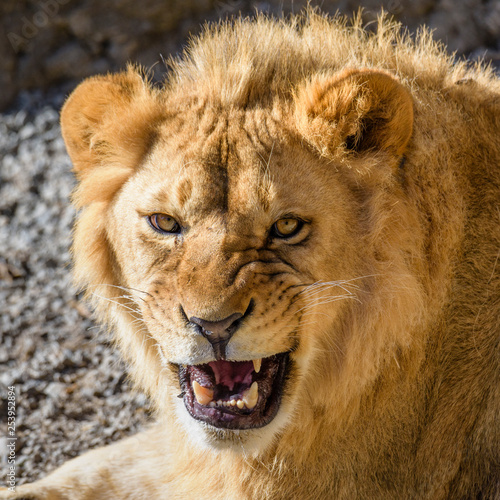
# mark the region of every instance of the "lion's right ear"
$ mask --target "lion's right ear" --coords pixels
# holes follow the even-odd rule
[[[101,197],[112,195],[137,166],[153,142],[161,112],[157,95],[136,69],[130,67],[128,71],[112,75],[92,77],[86,80],[77,87],[67,100],[61,112],[61,128],[63,137],[76,174],[79,181],[85,181],[88,177],[92,177],[94,186],[99,184]],[[85,204],[90,200],[80,200]]]
[[[412,133],[413,125],[413,101],[409,92],[394,76],[381,71],[368,69],[344,71],[332,76],[319,76],[298,89],[296,96],[296,119],[298,130],[321,155],[331,158],[346,152],[361,154],[368,152],[384,152],[394,157],[404,154]]]

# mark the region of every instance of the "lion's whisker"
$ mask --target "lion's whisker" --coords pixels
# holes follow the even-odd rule
[[[139,311],[138,310],[131,307],[116,300],[111,299],[100,295],[94,292],[92,294],[93,296],[103,300],[107,301],[125,309],[133,313],[139,313]]]
[[[92,288],[104,286],[109,287],[120,289],[125,292],[130,291],[136,292],[147,295],[151,297],[153,297],[151,293],[142,290],[131,287],[128,287],[117,285],[106,283],[102,283],[100,284],[88,285],[85,290]],[[142,297],[138,297],[140,300],[144,300]]]
[[[296,311],[296,314],[319,306],[333,302],[338,301],[345,299],[350,299],[355,300],[361,303],[361,302],[358,298],[351,294],[349,295],[337,295],[326,297],[318,297],[305,304],[303,307]]]

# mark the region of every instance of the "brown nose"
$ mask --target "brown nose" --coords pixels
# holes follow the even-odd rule
[[[224,319],[217,321],[209,321],[195,317],[190,317],[189,321],[194,324],[198,330],[212,345],[216,359],[226,359],[226,347],[232,336],[238,328],[240,324],[240,320],[244,315],[240,313],[234,313]]]

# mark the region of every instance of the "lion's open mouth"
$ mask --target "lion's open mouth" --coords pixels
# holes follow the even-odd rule
[[[219,428],[236,429],[247,429],[265,426],[274,418],[279,408],[285,378],[288,359],[288,353],[283,353],[259,360],[235,362],[220,360],[201,365],[180,366],[179,377],[185,405],[190,414],[194,418]]]

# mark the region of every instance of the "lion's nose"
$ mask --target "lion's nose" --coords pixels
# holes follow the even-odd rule
[[[239,313],[234,313],[224,319],[217,321],[210,321],[193,316],[189,318],[189,321],[195,325],[198,330],[212,345],[216,359],[226,359],[226,347],[231,338],[240,325],[243,314]]]

